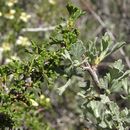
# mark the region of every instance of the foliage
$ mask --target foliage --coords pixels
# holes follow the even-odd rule
[[[3,128],[9,127],[10,128],[15,128],[22,127],[26,129],[32,129],[39,130],[43,129],[48,130],[52,130],[44,112],[47,111],[52,114],[54,110],[53,109],[52,105],[50,98],[44,95],[43,87],[46,87],[48,89],[54,89],[61,95],[65,93],[69,89],[75,91],[75,95],[77,98],[77,102],[79,105],[80,113],[83,119],[91,123],[96,129],[105,130],[125,130],[130,124],[130,120],[129,116],[130,114],[130,110],[126,107],[122,109],[113,97],[113,95],[119,93],[121,98],[125,100],[129,99],[130,95],[129,85],[128,83],[130,70],[125,70],[121,59],[116,61],[109,66],[109,72],[102,77],[98,74],[98,67],[104,59],[120,48],[125,44],[124,42],[116,43],[112,41],[110,36],[106,33],[101,39],[96,38],[94,41],[83,42],[79,38],[79,31],[76,27],[76,20],[84,14],[80,9],[68,3],[67,8],[69,15],[68,19],[62,21],[66,24],[62,25],[63,24],[58,25],[48,41],[46,41],[41,45],[36,44],[35,42],[31,42],[25,51],[28,56],[24,59],[20,60],[15,58],[7,64],[1,65],[0,70],[0,86],[1,91],[0,98],[0,116],[2,117],[0,122],[3,122],[0,127]],[[63,78],[67,81],[65,85],[58,87],[55,85],[57,79],[61,79]],[[75,84],[74,77],[79,77],[78,84]],[[17,43],[24,45],[23,41]],[[23,37],[18,38],[23,40]],[[81,77],[82,81],[79,81]],[[53,87],[56,86],[57,88]]]

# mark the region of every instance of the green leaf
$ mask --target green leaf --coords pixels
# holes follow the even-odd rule
[[[102,114],[103,108],[103,104],[101,102],[97,101],[92,101],[88,104],[89,105],[87,106],[91,108],[93,112],[95,117],[98,118],[100,117],[100,119]]]
[[[118,92],[122,90],[122,83],[117,80],[113,80],[112,85],[110,88],[110,92]]]
[[[123,75],[123,72],[119,72],[119,70],[114,68],[112,69],[110,69],[111,81],[116,80],[121,76]]]
[[[69,13],[70,17],[74,20],[78,19],[79,17],[85,14],[85,12],[84,12],[77,7],[74,6],[70,4],[66,4],[68,5],[66,7]]]
[[[84,46],[82,41],[80,40],[79,40],[74,44],[72,44],[70,52],[73,57],[73,60],[77,60],[81,61],[82,60],[82,56],[86,51],[85,47]]]
[[[109,97],[105,95],[100,95],[101,101],[103,104],[109,103],[110,101]]]
[[[122,76],[117,79],[117,80],[121,80],[126,77],[130,74],[130,70],[127,70]]]
[[[120,114],[122,118],[125,117],[126,118],[129,113],[128,109],[126,108],[123,110],[122,110]]]
[[[109,104],[109,109],[110,109],[113,120],[119,121],[120,119],[120,110],[117,104],[116,103],[111,101]]]
[[[69,59],[71,62],[72,60],[68,51],[66,50],[65,49],[64,54],[62,52],[62,55],[66,58],[64,59]]]
[[[98,125],[103,128],[107,128],[107,126],[106,122],[102,120],[100,124]]]
[[[119,130],[125,130],[125,128],[124,128],[122,123],[120,123],[119,126]]]
[[[130,73],[128,71],[124,73],[123,68],[124,70],[124,64],[123,66],[122,61],[120,58],[119,60],[115,62],[115,63],[110,66],[111,68],[110,69],[111,81],[114,80],[118,80],[118,81],[122,79]]]
[[[126,91],[124,92],[128,94],[128,82],[127,78],[126,78],[122,80],[122,83],[123,89]]]
[[[124,67],[123,63],[122,65],[122,60],[120,58],[119,60],[114,62],[114,64],[109,67],[114,68],[120,71],[120,72],[123,71]]]
[[[100,48],[101,52],[105,50],[108,50],[110,44],[111,46],[112,43],[110,37],[106,32],[105,34],[102,38],[101,43],[101,50]]]
[[[100,57],[99,55],[100,62],[106,57],[108,52],[110,48],[110,46],[112,43],[112,42],[109,35],[106,33],[102,38],[100,48]]]
[[[111,54],[126,44],[125,42],[119,42],[117,43],[113,46],[111,50],[107,55],[107,56]]]

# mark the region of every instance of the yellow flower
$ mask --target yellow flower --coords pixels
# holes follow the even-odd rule
[[[36,107],[40,105],[35,101],[36,100],[30,99],[30,101],[32,105],[32,106],[36,106]]]
[[[11,55],[11,60],[19,60],[20,62],[20,58],[15,55],[13,55],[12,57]]]
[[[50,103],[50,98],[46,98],[45,102],[46,100],[46,103]]]
[[[14,19],[14,15],[16,12],[16,10],[12,9],[8,12],[10,13],[5,14],[5,17],[8,19]]]
[[[6,59],[5,60],[5,64],[7,64],[11,62],[12,60],[8,58]]]
[[[13,61],[13,60],[17,60],[20,61],[20,58],[15,55],[14,55],[9,58],[5,59],[5,64],[7,64]]]
[[[11,47],[9,43],[4,42],[2,45],[3,50],[6,51],[10,51],[11,49]]]
[[[0,12],[0,16],[2,16],[2,12]]]
[[[17,0],[8,0],[6,3],[7,6],[11,7],[16,3],[19,1]]]
[[[48,0],[50,4],[55,5],[56,3],[56,1],[54,0]]]
[[[19,36],[16,42],[17,45],[26,46],[32,45],[31,44],[28,39],[27,37]]]
[[[24,12],[22,12],[20,16],[20,18],[23,22],[27,22],[31,17],[32,16]]]
[[[0,49],[0,54],[3,52],[3,48],[1,46]]]
[[[16,12],[16,10],[12,9],[10,10],[10,14],[15,14]]]
[[[40,97],[41,100],[45,99],[45,97],[46,96],[42,95]]]

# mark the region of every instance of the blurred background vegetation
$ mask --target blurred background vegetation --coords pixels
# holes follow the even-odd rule
[[[60,23],[61,19],[68,18],[68,13],[65,7],[69,1],[70,2],[76,5],[87,13],[77,21],[77,26],[80,31],[80,38],[85,42],[96,37],[102,36],[105,32],[109,32],[115,41],[126,41],[127,45],[122,49],[115,53],[105,61],[103,65],[99,69],[99,74],[102,75],[104,71],[107,71],[107,64],[113,61],[113,60],[121,58],[125,64],[126,68],[130,68],[130,63],[129,59],[130,53],[130,46],[129,42],[130,38],[130,5],[130,0],[0,0],[0,64],[6,64],[15,59],[19,60],[24,58],[28,60],[28,56],[25,53],[25,48],[29,48],[31,45],[31,41],[35,41],[38,45],[46,44],[42,40],[46,41],[50,38],[50,33],[54,30],[55,26]],[[45,88],[44,91],[45,96],[41,97],[42,99],[45,98],[47,103],[51,101],[52,107],[45,111],[42,109],[37,112],[42,114],[38,117],[42,125],[39,125],[38,122],[31,117],[31,115],[27,115],[25,123],[23,120],[24,127],[28,126],[31,130],[30,126],[34,126],[32,129],[39,130],[44,127],[44,122],[49,127],[43,128],[49,130],[53,130],[53,128],[57,130],[84,130],[85,125],[89,125],[81,119],[79,115],[80,111],[75,101],[75,96],[74,91],[70,89],[66,93],[59,97],[55,92],[50,89]],[[59,81],[58,85],[59,84],[65,84]],[[27,120],[32,120],[32,124]],[[47,99],[44,97],[49,97]]]

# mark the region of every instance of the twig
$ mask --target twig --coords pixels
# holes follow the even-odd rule
[[[36,111],[35,111],[34,115],[36,115],[44,111],[46,109],[42,108],[40,108]]]
[[[24,28],[23,27],[22,32],[44,32],[53,30],[57,27],[53,26],[49,26],[51,27],[40,28],[42,27],[38,28]]]
[[[50,27],[46,27],[42,28],[43,27],[35,28],[24,28],[20,31],[23,32],[45,32],[54,30],[57,26],[48,26]],[[67,24],[63,23],[62,22],[61,26],[65,26]]]
[[[92,67],[86,59],[86,63],[85,61],[84,64],[82,66],[83,70],[85,70],[89,73],[93,80],[95,85],[96,92],[99,94],[101,94],[101,87],[98,77],[96,70],[96,68]]]

